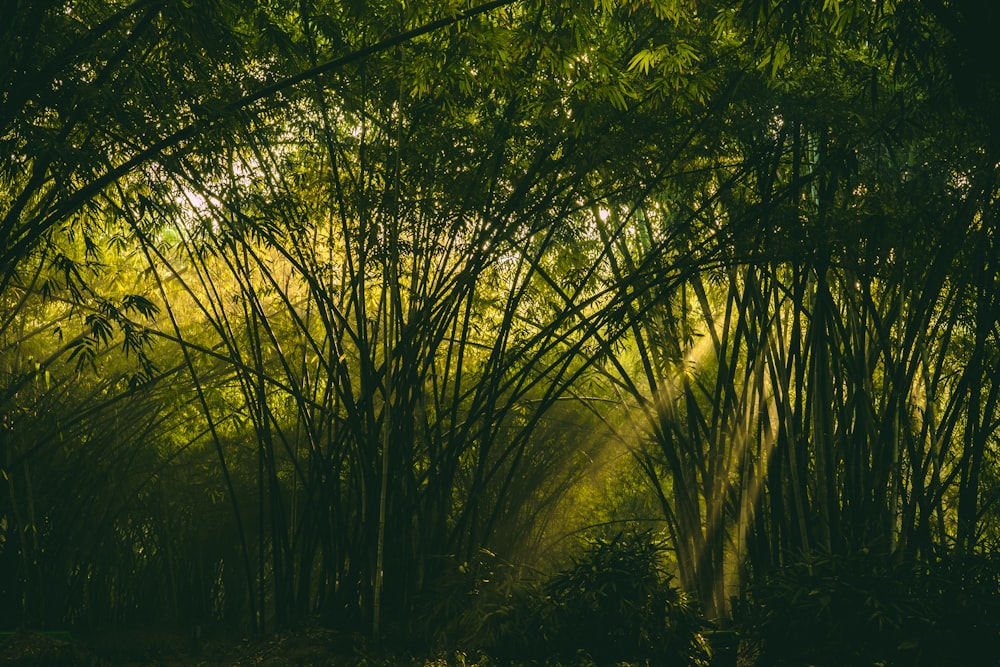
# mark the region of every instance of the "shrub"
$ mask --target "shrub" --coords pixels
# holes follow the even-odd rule
[[[915,666],[920,665],[980,665],[983,657],[1000,655],[1000,571],[997,558],[951,559],[930,567],[898,562],[887,557],[861,553],[845,556],[819,555],[793,563],[752,588],[749,615],[743,620],[746,635],[760,642],[759,667],[777,667],[807,664],[819,666],[860,665]]]
[[[520,569],[482,548],[470,561],[461,563],[449,558],[443,559],[443,566],[417,598],[407,633],[412,643],[423,643],[422,649],[473,651],[484,645],[493,645],[497,640],[497,633],[504,631],[503,619],[509,618],[513,609],[521,606],[520,601],[531,587],[520,575]]]
[[[567,664],[592,664],[605,665],[650,660],[666,665],[707,665],[706,644],[699,632],[706,626],[690,599],[670,584],[671,578],[662,567],[664,546],[647,532],[592,540],[583,555],[566,569],[554,575],[543,584],[523,592],[506,613],[494,616],[496,642],[490,648],[500,659],[557,661]]]

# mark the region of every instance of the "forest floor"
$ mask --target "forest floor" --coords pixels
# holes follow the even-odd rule
[[[320,627],[305,627],[255,640],[224,637],[210,637],[197,640],[188,634],[165,631],[145,631],[83,634],[18,632],[0,639],[0,665],[23,667],[327,667],[410,665],[446,665],[452,662],[447,660],[436,662],[370,647],[362,639]],[[456,663],[472,666],[475,662],[461,659]]]
[[[316,626],[304,626],[298,629],[278,633],[259,639],[248,639],[220,636],[195,639],[191,634],[161,630],[124,631],[97,633],[48,633],[24,632],[0,634],[0,667],[382,667],[487,667],[496,664],[487,658],[456,652],[435,657],[373,645],[363,637]],[[737,666],[748,667],[754,664],[753,656],[742,650]]]

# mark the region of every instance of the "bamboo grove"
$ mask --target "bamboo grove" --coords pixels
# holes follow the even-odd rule
[[[540,566],[594,519],[578,509],[597,505],[608,522],[653,521],[671,545],[679,580],[711,617],[724,617],[752,582],[807,554],[869,551],[924,562],[996,547],[1000,353],[997,217],[996,73],[980,71],[997,10],[932,2],[499,1],[478,6],[452,2],[22,1],[0,9],[0,180],[0,420],[0,625],[217,623],[264,632],[318,611],[376,633],[408,621],[440,580],[485,551],[520,567]],[[619,493],[594,479],[628,479]]]

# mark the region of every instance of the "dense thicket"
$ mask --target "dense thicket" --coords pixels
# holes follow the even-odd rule
[[[998,317],[996,72],[981,70],[996,9],[934,2],[577,2],[501,1],[489,3],[81,1],[20,0],[0,8],[0,420],[0,625],[214,623],[265,631],[313,613],[377,633],[443,612],[441,592],[485,552],[514,569],[556,562],[588,524],[655,526],[671,546],[668,565],[709,617],[727,617],[751,587],[802,562],[867,554],[926,565],[992,550],[997,539]]]

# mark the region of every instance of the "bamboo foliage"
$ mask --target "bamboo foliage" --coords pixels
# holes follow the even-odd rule
[[[971,483],[972,458],[977,451],[971,439],[984,422],[978,400],[996,401],[991,382],[972,393],[965,387],[966,368],[947,377],[941,370],[951,355],[964,355],[948,326],[957,316],[943,305],[956,304],[955,285],[938,285],[938,296],[924,300],[935,312],[899,307],[903,295],[881,282],[861,287],[854,275],[830,269],[820,275],[808,269],[774,266],[732,271],[725,282],[710,289],[698,278],[689,286],[701,303],[705,342],[691,346],[684,358],[655,372],[652,359],[663,342],[653,324],[644,326],[633,338],[649,384],[642,386],[623,381],[645,422],[649,440],[634,453],[660,494],[664,514],[673,535],[680,570],[708,608],[722,614],[745,566],[762,573],[813,551],[836,553],[869,550],[932,558],[959,545],[961,513],[953,502]],[[920,330],[916,344],[901,345],[895,334]],[[995,403],[987,406],[993,416],[991,438],[996,438]],[[676,341],[676,331],[664,337]]]
[[[498,110],[502,115],[464,127],[471,150],[484,151],[459,197],[442,189],[441,175],[425,171],[419,160],[437,144],[416,141],[434,127],[415,123],[422,109],[393,81],[365,68],[346,76],[333,90],[320,89],[302,96],[298,136],[260,116],[261,131],[277,133],[268,144],[248,132],[234,145],[222,170],[183,160],[149,176],[181,200],[185,218],[170,224],[179,247],[171,252],[143,229],[152,226],[136,209],[131,225],[146,250],[150,274],[177,277],[161,290],[168,312],[223,472],[235,466],[226,441],[245,436],[256,449],[256,499],[242,497],[235,483],[226,482],[239,532],[248,599],[258,631],[318,607],[349,618],[366,618],[377,634],[384,616],[398,617],[450,559],[466,560],[483,546],[514,548],[517,542],[493,544],[499,531],[515,535],[507,526],[548,501],[535,495],[544,487],[529,470],[538,463],[557,475],[574,451],[547,450],[532,439],[549,409],[587,368],[580,347],[600,329],[576,325],[599,298],[587,255],[578,255],[582,279],[569,290],[560,285],[552,258],[580,237],[550,222],[551,215],[573,226],[582,172],[562,168],[578,140],[541,136],[519,124],[525,102],[515,94]],[[178,325],[182,308],[203,321],[205,340],[197,342]],[[222,385],[202,381],[203,368],[217,359],[232,366]],[[230,394],[242,405],[233,413],[206,398],[213,390]],[[386,67],[402,56],[388,53]]]
[[[976,490],[996,442],[996,397],[991,375],[982,376],[987,349],[996,342],[995,282],[982,264],[992,244],[990,203],[995,195],[995,174],[974,157],[966,178],[937,172],[933,163],[914,167],[902,186],[888,185],[880,171],[845,168],[836,137],[785,119],[781,131],[767,133],[760,161],[736,181],[705,181],[706,203],[697,215],[733,235],[724,242],[725,270],[698,273],[679,288],[648,287],[665,316],[632,319],[633,362],[621,355],[613,381],[628,395],[640,439],[634,454],[656,492],[673,539],[681,575],[711,613],[726,614],[728,596],[740,594],[739,584],[816,553],[874,552],[932,561],[951,551],[968,552],[983,547],[984,516]],[[889,197],[916,197],[932,181],[942,198],[919,205]],[[618,245],[617,276],[643,251]],[[877,230],[896,225],[909,226],[913,236],[891,241]],[[683,210],[668,190],[665,209]],[[760,217],[757,200],[769,202]],[[748,201],[741,188],[756,190]]]
[[[940,100],[943,68],[917,83],[902,56],[884,49],[903,22],[881,3],[808,3],[802,28],[771,34],[798,17],[792,4],[746,3],[742,14],[725,3],[601,3],[488,2],[482,5],[312,2],[262,7],[223,2],[187,14],[179,3],[141,0],[130,4],[81,3],[68,12],[36,2],[28,12],[0,10],[0,33],[18,45],[2,75],[0,183],[12,194],[0,202],[0,326],[3,499],[0,503],[0,556],[17,609],[43,622],[62,598],[78,622],[114,623],[154,614],[147,600],[163,598],[173,618],[242,623],[262,633],[318,610],[377,635],[408,618],[436,585],[485,548],[511,560],[559,539],[551,513],[609,441],[627,446],[669,531],[682,584],[715,616],[725,615],[749,581],[817,552],[869,551],[924,560],[982,549],[996,539],[996,439],[999,420],[995,151]],[[20,33],[49,38],[34,57]],[[37,484],[47,472],[67,483],[54,490]]]

